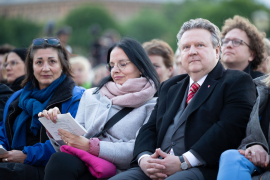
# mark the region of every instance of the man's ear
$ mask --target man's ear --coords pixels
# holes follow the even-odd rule
[[[216,49],[216,59],[219,60],[220,54],[220,46],[217,46]]]
[[[251,50],[250,49],[250,54],[248,60],[249,62],[253,61],[256,55],[255,51]]]
[[[171,77],[174,71],[174,67],[172,66],[168,68],[169,72],[169,77]]]

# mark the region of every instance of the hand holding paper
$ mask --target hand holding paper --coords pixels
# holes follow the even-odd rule
[[[88,152],[89,150],[89,139],[86,138],[82,136],[78,136],[70,133],[62,129],[59,129],[59,134],[62,138],[63,141],[68,145]]]
[[[44,110],[38,114],[38,117],[45,117],[49,120],[51,120],[55,123],[56,123],[57,115],[60,114],[61,114],[61,113],[58,107],[54,107],[54,108],[48,110]]]
[[[65,114],[58,114],[57,116],[56,123],[53,122],[45,117],[38,118],[43,125],[56,141],[59,140],[61,140],[61,136],[58,133],[58,129],[62,129],[67,131],[75,135],[80,136],[86,133],[87,132],[84,127],[81,126],[69,113]]]

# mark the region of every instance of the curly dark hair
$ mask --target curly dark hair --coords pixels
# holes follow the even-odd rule
[[[247,35],[250,41],[249,46],[250,44],[250,49],[254,51],[255,53],[255,57],[253,61],[251,63],[252,68],[255,69],[259,66],[264,59],[265,45],[263,41],[263,39],[265,36],[265,34],[261,32],[247,19],[243,17],[236,15],[233,18],[233,19],[230,18],[226,20],[223,27],[222,26],[221,38],[224,38],[229,31],[236,28],[246,32]]]

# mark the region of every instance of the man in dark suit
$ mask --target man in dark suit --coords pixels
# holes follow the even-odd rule
[[[112,180],[127,179],[149,180],[147,179],[159,180],[163,179],[172,180],[192,179],[193,180],[207,180],[216,179],[218,167],[218,161],[222,152],[228,149],[237,148],[244,137],[246,127],[252,107],[256,98],[256,94],[255,87],[250,76],[243,72],[235,70],[225,70],[219,61],[220,49],[220,31],[216,26],[207,20],[201,19],[195,19],[184,23],[177,36],[178,40],[178,46],[181,53],[182,64],[188,74],[176,76],[162,83],[158,92],[158,101],[147,124],[142,127],[136,139],[134,150],[134,157],[131,163],[131,169],[112,178]]]

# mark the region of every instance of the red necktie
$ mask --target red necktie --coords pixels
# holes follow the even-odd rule
[[[190,91],[189,89],[188,97],[186,103],[188,105],[193,97],[200,87],[200,85],[198,83],[194,82],[191,86]]]

